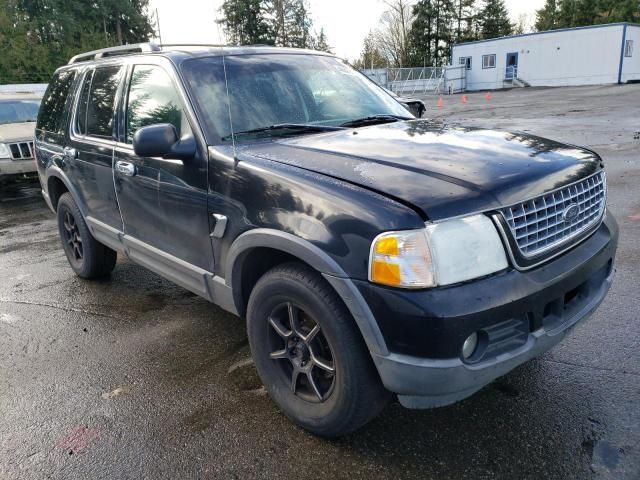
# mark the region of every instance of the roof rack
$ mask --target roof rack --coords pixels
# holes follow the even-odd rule
[[[107,57],[128,55],[138,53],[148,53],[159,52],[166,48],[196,47],[211,48],[225,48],[229,45],[217,44],[177,43],[160,44],[153,42],[146,43],[132,44],[106,48],[79,54],[73,57],[69,60],[68,64],[73,64]],[[272,45],[260,44],[246,45],[243,47],[273,47]]]
[[[73,64],[81,62],[113,56],[117,56],[138,53],[147,53],[161,51],[161,45],[151,42],[149,43],[131,44],[101,49],[79,54],[73,57],[69,60],[68,64]]]

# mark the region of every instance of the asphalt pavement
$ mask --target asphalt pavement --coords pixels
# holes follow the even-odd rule
[[[392,402],[378,419],[352,435],[332,442],[317,438],[292,425],[269,400],[251,364],[244,323],[198,297],[122,258],[110,278],[97,281],[81,281],[69,268],[59,242],[55,220],[41,198],[38,181],[15,182],[0,187],[0,479],[187,478],[251,479],[255,478],[442,479],[640,479],[640,85],[622,86],[518,90],[493,93],[489,100],[481,93],[443,97],[443,108],[436,108],[437,97],[427,97],[428,115],[443,121],[521,130],[591,147],[603,156],[608,170],[609,208],[622,226],[615,281],[608,297],[592,318],[581,324],[555,349],[515,370],[462,402],[440,409],[411,412]]]

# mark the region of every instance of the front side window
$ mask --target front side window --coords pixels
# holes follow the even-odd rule
[[[238,55],[224,57],[224,65],[220,57],[208,57],[186,61],[182,67],[188,85],[192,90],[199,115],[203,118],[208,138],[215,142],[230,142],[232,128],[237,142],[248,141],[256,138],[249,135],[238,135],[243,132],[286,124],[322,127],[338,127],[353,120],[376,115],[411,117],[410,113],[387,93],[358,72],[336,58],[318,55],[274,54]],[[291,133],[279,130],[270,132],[270,136]],[[228,88],[228,102],[225,84],[225,68]]]
[[[496,56],[495,54],[491,54],[489,55],[483,55],[482,60],[482,68],[485,69],[495,68],[496,64]]]
[[[16,100],[0,101],[0,125],[5,124],[31,122],[35,122],[37,118],[40,101],[38,100],[26,100]]]
[[[64,128],[64,113],[66,101],[71,87],[75,78],[76,70],[67,70],[55,74],[47,89],[38,115],[37,128],[50,132],[61,133]]]
[[[115,98],[121,75],[122,66],[108,66],[96,68],[91,81],[86,112],[86,135],[112,140],[113,138],[113,124],[114,116]]]
[[[184,113],[179,95],[169,75],[161,67],[148,65],[136,65],[132,74],[127,103],[126,128],[126,142],[131,144],[136,131],[145,126],[162,123],[169,123],[175,126],[176,130],[180,136],[190,133],[189,125]]]
[[[633,53],[633,40],[626,40],[625,45],[625,57],[632,57]]]

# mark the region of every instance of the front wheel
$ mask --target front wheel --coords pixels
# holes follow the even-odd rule
[[[275,268],[264,275],[258,282],[252,292],[247,311],[247,324],[250,346],[257,370],[271,397],[290,419],[310,432],[327,437],[340,436],[355,430],[376,416],[388,402],[390,395],[383,387],[362,338],[345,306],[335,292],[317,272],[300,264],[290,263]]]
[[[117,253],[94,239],[87,226],[77,205],[69,193],[64,193],[59,199],[57,207],[57,216],[59,233],[65,253],[70,265],[76,274],[82,278],[89,279],[104,276],[110,273],[116,265]]]

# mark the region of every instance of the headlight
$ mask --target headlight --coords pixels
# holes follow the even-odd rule
[[[423,288],[448,285],[469,280],[500,271],[508,267],[505,252],[495,227],[490,219],[482,214],[427,224],[426,229],[384,233],[375,238],[371,248],[369,271],[369,280],[376,283],[392,286],[408,288]]]
[[[11,153],[9,148],[6,144],[2,143],[0,143],[0,158],[11,158]]]

